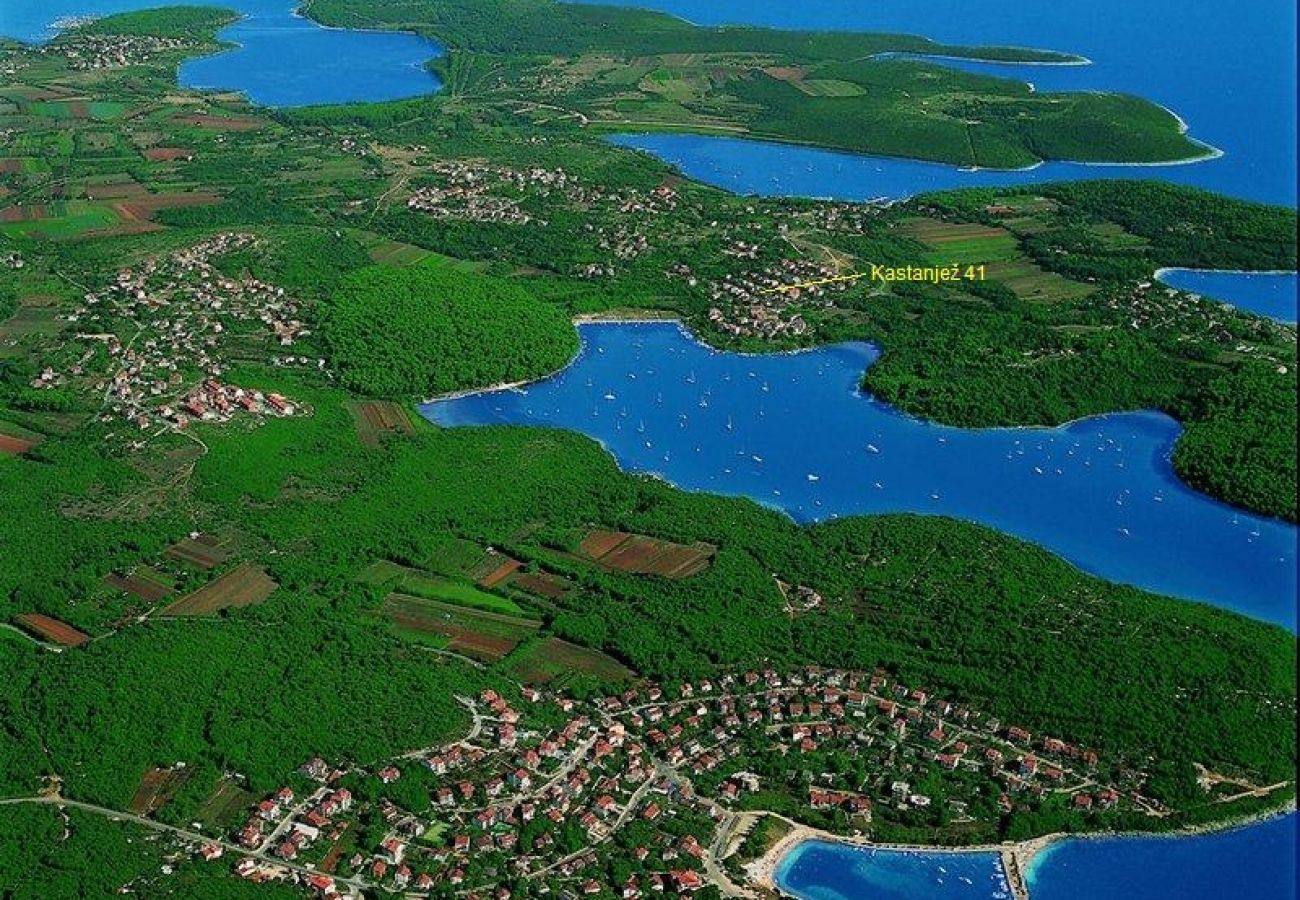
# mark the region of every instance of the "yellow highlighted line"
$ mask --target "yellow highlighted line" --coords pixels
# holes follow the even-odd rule
[[[854,281],[868,277],[866,272],[857,274],[812,280],[764,289],[758,293],[771,293],[827,284]]]

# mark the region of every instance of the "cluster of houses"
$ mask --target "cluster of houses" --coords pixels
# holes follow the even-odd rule
[[[145,64],[161,55],[188,52],[198,47],[194,42],[180,38],[149,35],[130,35],[95,34],[74,32],[70,37],[50,43],[42,48],[41,52],[62,56],[73,70],[91,70],[116,69]]]
[[[976,771],[1003,785],[1006,804],[1014,792],[1063,792],[1077,811],[1108,809],[1137,796],[1102,779],[1097,754],[1053,737],[1041,738],[894,680],[888,675],[807,667],[785,675],[772,669],[730,673],[670,688],[645,683],[614,696],[585,701],[523,687],[516,705],[493,689],[460,701],[472,711],[474,726],[465,740],[405,755],[371,771],[311,759],[299,772],[314,785],[301,803],[287,786],[258,803],[233,839],[250,857],[239,864],[245,877],[287,877],[305,883],[323,897],[366,886],[419,894],[454,892],[469,899],[511,900],[506,883],[529,885],[526,896],[687,896],[722,877],[718,865],[733,847],[712,847],[719,825],[741,807],[742,796],[763,790],[785,792],[812,813],[843,812],[846,822],[865,830],[875,814],[895,810],[920,811],[949,801],[913,789],[906,775],[927,769]],[[872,776],[853,785],[816,754],[842,753],[872,760]],[[336,848],[358,814],[384,823],[376,844]],[[403,808],[413,794],[385,789],[408,781],[428,802],[419,809]],[[355,802],[351,779],[369,780],[368,802]]]
[[[555,191],[564,192],[571,182],[570,176],[562,169],[547,169],[540,167],[518,169],[472,160],[444,160],[432,163],[428,170],[437,183],[416,189],[407,200],[407,208],[441,219],[452,219],[475,222],[547,225],[546,220],[536,218],[520,206],[520,198],[526,195],[547,198]]]
[[[835,296],[844,292],[853,282],[834,279],[844,274],[825,264],[805,259],[785,259],[755,273],[727,273],[721,280],[708,284],[709,309],[707,318],[719,331],[734,336],[775,338],[804,335],[809,327],[800,310],[833,306]],[[739,242],[731,251],[739,258],[755,258],[756,247]]]
[[[647,222],[677,207],[679,200],[675,187],[666,182],[647,192],[633,188],[611,190],[582,181],[561,168],[534,167],[518,169],[476,160],[460,159],[432,161],[427,168],[434,183],[417,188],[407,199],[407,208],[436,218],[481,222],[547,226],[546,210],[559,205],[589,213],[610,214],[591,216],[584,228],[608,259],[578,265],[575,274],[582,278],[610,277],[616,274],[615,263],[639,257],[652,249]]]
[[[47,366],[30,384],[38,390],[76,383],[104,398],[104,422],[125,422],[142,431],[183,428],[193,421],[225,421],[236,415],[290,416],[299,411],[295,403],[279,394],[245,389],[222,381],[226,345],[235,337],[286,347],[309,332],[299,316],[299,304],[280,288],[248,275],[226,276],[213,265],[218,256],[252,248],[258,240],[249,234],[221,233],[199,244],[119,272],[107,288],[84,294],[84,301],[67,317],[90,348],[63,373]]]

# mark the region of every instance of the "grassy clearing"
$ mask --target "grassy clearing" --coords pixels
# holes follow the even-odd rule
[[[851,82],[834,79],[809,79],[803,80],[791,81],[800,91],[810,96],[829,97],[850,97],[864,95],[865,91],[862,87]]]
[[[378,611],[379,615],[389,620],[400,635],[424,639],[431,635],[444,638],[446,648],[485,662],[494,662],[507,656],[519,643],[533,634],[540,625],[536,621],[471,609],[461,606],[402,593],[392,593],[386,598]]]
[[[418,569],[410,568],[390,561],[382,560],[368,566],[357,578],[358,582],[378,586],[387,586],[396,591],[429,600],[441,601],[459,606],[507,615],[529,617],[530,613],[508,598],[486,592],[472,585]]]
[[[606,682],[626,682],[635,676],[632,671],[605,653],[569,643],[558,638],[550,637],[523,646],[505,662],[504,667],[510,676],[527,684],[547,684],[579,674],[590,676]]]
[[[955,223],[919,217],[903,222],[904,233],[926,245],[931,250],[920,263],[932,265],[986,266],[989,279],[1003,284],[1024,300],[1054,302],[1085,296],[1093,291],[1093,286],[1067,279],[1055,273],[1044,270],[1022,252],[1017,236],[1007,228],[977,223]]]

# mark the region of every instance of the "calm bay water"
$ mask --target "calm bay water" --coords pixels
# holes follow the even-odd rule
[[[916,852],[873,850],[814,839],[798,845],[783,858],[775,873],[775,883],[783,890],[811,900],[910,900],[921,896],[934,900],[1002,900],[1011,896],[997,853]]]
[[[1295,897],[1297,817],[1292,814],[1236,830],[1188,837],[1164,838],[1118,838],[1061,841],[1036,858],[1028,877],[1033,900],[1261,900],[1288,900]],[[989,853],[925,853],[872,850],[813,840],[795,848],[778,867],[775,881],[784,891],[807,900],[1002,900],[1010,897],[996,855]]]
[[[1293,324],[1297,322],[1297,300],[1298,286],[1296,273],[1259,273],[1180,269],[1164,269],[1157,273],[1160,281],[1178,289],[1194,292],[1276,320]]]
[[[683,488],[752,498],[806,523],[844,515],[901,512],[947,515],[982,523],[1049,548],[1089,572],[1167,594],[1203,600],[1267,620],[1295,626],[1296,530],[1290,525],[1234,510],[1186,487],[1173,473],[1168,458],[1180,426],[1162,413],[1140,412],[1095,417],[1060,428],[966,430],[944,427],[902,415],[858,390],[861,374],[879,355],[869,344],[847,344],[796,354],[749,356],[713,351],[672,323],[581,325],[582,351],[570,368],[526,388],[470,395],[423,406],[426,417],[443,425],[522,424],[560,427],[582,432],[601,442],[626,470],[655,473]]]
[[[296,0],[221,0],[218,5],[240,12],[244,17],[218,34],[221,40],[240,45],[228,51],[183,62],[178,80],[187,87],[240,90],[255,102],[271,106],[290,106],[399,99],[435,92],[441,84],[424,64],[442,51],[437,44],[412,34],[325,28],[295,14]],[[52,24],[61,17],[111,14],[162,5],[148,0],[1,0],[0,5],[0,34],[38,42],[53,37]]]

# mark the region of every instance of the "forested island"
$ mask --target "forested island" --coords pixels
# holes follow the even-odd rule
[[[444,94],[396,103],[276,111],[174,85],[177,62],[214,48],[226,11],[173,9],[102,19],[40,48],[5,45],[0,106],[0,308],[0,797],[0,884],[41,876],[50,898],[155,875],[167,854],[103,819],[115,810],[228,843],[255,804],[284,785],[316,791],[303,762],[326,757],[368,807],[429,805],[444,779],[409,754],[458,742],[478,725],[485,691],[520,709],[539,688],[596,713],[604,697],[661,685],[678,701],[686,684],[815,667],[926,689],[917,722],[944,703],[981,711],[988,733],[1039,754],[1045,736],[1101,757],[1101,775],[1130,787],[1146,806],[1067,808],[1061,793],[977,788],[917,738],[907,751],[934,797],[979,797],[961,818],[944,802],[892,816],[877,796],[879,833],[940,844],[1027,838],[1065,828],[1170,830],[1282,809],[1295,797],[1295,635],[1241,615],[1094,579],[1039,548],[979,526],[936,517],[881,515],[804,528],[751,502],[690,493],[625,473],[595,443],[569,433],[518,428],[438,429],[413,413],[429,395],[544,377],[575,353],[574,316],[671,314],[720,347],[767,352],[853,338],[884,348],[865,386],[900,409],[958,425],[1053,424],[1109,410],[1159,407],[1187,424],[1173,461],[1190,483],[1233,504],[1295,521],[1296,329],[1153,283],[1159,267],[1295,268],[1295,213],[1179,187],[1112,182],[946,193],[890,205],[737,197],[682,178],[654,160],[604,143],[603,85],[565,80],[594,58],[655,55],[630,114],[688,130],[701,124],[642,108],[662,87],[693,117],[716,102],[718,122],[731,122],[740,100],[756,134],[885,152],[920,152],[965,163],[1018,165],[1048,156],[1170,159],[1199,152],[1153,105],[1091,94],[1042,114],[1023,86],[902,60],[848,63],[885,50],[1058,61],[1030,51],[941,47],[917,39],[698,28],[652,13],[546,3],[361,3],[315,0],[309,11],[330,24],[415,28],[450,44]],[[861,280],[796,291],[788,286],[857,272],[871,265],[986,264],[988,278],[939,286]],[[990,119],[962,154],[949,117],[868,105],[925,83]],[[219,896],[301,896],[301,890],[231,879],[227,861],[179,869],[165,888]],[[795,781],[746,801],[843,831],[851,819]],[[682,576],[609,564],[591,547],[608,535],[694,561]],[[843,109],[791,85],[812,79],[853,106],[845,120],[895,122],[878,143],[832,131]],[[378,812],[338,846],[371,855],[389,828]],[[708,815],[683,806],[667,833],[673,844],[710,827]],[[529,78],[562,84],[563,114],[541,109]],[[1131,114],[1135,143],[1077,123]],[[726,54],[716,83],[676,54]],[[532,713],[538,733],[566,723],[549,700]],[[638,818],[623,855],[663,835]],[[55,860],[63,800],[73,833]],[[772,764],[770,747],[747,746],[745,759]],[[85,67],[108,39],[113,65]],[[577,842],[576,815],[556,840]]]

